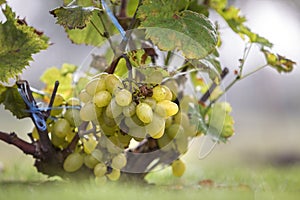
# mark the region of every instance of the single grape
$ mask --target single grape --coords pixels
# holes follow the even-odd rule
[[[184,134],[184,130],[182,126],[178,124],[173,124],[167,129],[166,130],[166,134],[172,139],[176,137],[178,135]]]
[[[80,153],[76,152],[75,153],[71,153],[65,160],[63,164],[63,167],[66,172],[74,172],[80,169],[83,164],[83,157]]]
[[[107,91],[108,91],[112,94],[113,94],[122,88],[124,88],[124,86],[121,80],[116,76],[112,74],[108,74],[105,78],[105,82]]]
[[[119,154],[113,157],[111,165],[112,168],[117,169],[122,169],[125,165],[126,167],[127,161],[127,160],[126,156],[122,153],[120,154]]]
[[[116,99],[114,97],[110,102],[106,109],[106,115],[111,118],[113,119],[118,117],[118,116],[122,114],[123,110],[123,107],[122,107],[116,103]]]
[[[164,134],[165,129],[164,128],[166,127],[162,127],[160,131],[154,135],[152,136],[151,137],[155,139],[157,139],[161,138]]]
[[[100,116],[102,112],[102,108],[100,108],[96,106],[91,102],[86,103],[81,109],[80,112],[80,118],[84,121],[91,121],[95,120]]]
[[[98,163],[94,168],[94,175],[97,177],[101,177],[105,175],[107,171],[107,166],[103,163]]]
[[[171,79],[164,83],[165,87],[166,85],[172,93],[172,100],[175,100],[177,96],[178,92],[178,87],[179,87],[177,83],[174,79]]]
[[[85,103],[89,102],[92,98],[92,96],[91,96],[87,93],[85,89],[81,91],[79,95],[79,98],[81,102]]]
[[[147,76],[145,82],[148,83],[155,84],[159,84],[161,83],[163,79],[163,75],[162,72],[158,71],[153,71],[155,72],[149,73],[151,74]]]
[[[69,122],[72,127],[74,127],[79,126],[82,122],[81,118],[80,117],[80,110],[74,109],[67,109],[65,113],[64,114],[64,118]]]
[[[61,118],[62,119],[59,119],[54,123],[53,128],[53,132],[57,137],[64,138],[67,134],[68,132],[72,132],[72,130],[69,122],[65,119]]]
[[[131,102],[128,106],[124,107],[123,108],[122,113],[123,111],[124,116],[129,117],[133,116],[135,114],[136,110],[136,104],[135,102]]]
[[[141,103],[137,105],[136,109],[136,113],[138,117],[142,122],[146,123],[150,123],[152,120],[153,116],[153,112],[151,108],[148,104],[144,103]]]
[[[91,154],[95,149],[98,143],[96,139],[93,135],[89,135],[88,138],[84,138],[82,139],[83,145],[83,149],[86,154]]]
[[[97,107],[104,107],[108,105],[110,103],[111,99],[112,98],[110,93],[106,91],[98,91],[100,92],[96,93],[93,99],[93,103],[95,103]]]
[[[172,171],[173,175],[177,177],[181,177],[184,173],[185,172],[185,168],[186,168],[184,163],[179,159],[174,161],[173,162],[171,166],[172,166]]]
[[[156,100],[157,102],[161,101],[165,99],[167,93],[165,89],[160,85],[157,86],[153,88],[153,93],[152,98]]]
[[[165,122],[164,118],[163,118],[156,114],[154,114],[153,117],[152,122],[145,126],[146,130],[147,133],[152,137],[156,136],[157,138],[159,135],[163,136],[161,135],[162,129],[166,128],[165,127]]]
[[[159,102],[156,105],[155,111],[159,114],[162,115],[162,114],[165,115],[163,114],[167,115],[164,117],[169,117],[175,115],[178,111],[179,109],[176,103],[173,102],[168,100],[163,100]],[[157,110],[160,109],[166,111],[164,112],[160,112],[162,111],[158,112]]]
[[[80,106],[80,100],[78,98],[72,97],[73,98],[69,98],[66,103],[68,104],[66,105],[73,106]]]
[[[99,162],[97,159],[90,154],[85,154],[84,157],[84,162],[85,166],[86,166],[91,169],[95,169],[94,168]]]
[[[68,146],[68,142],[65,141],[65,138],[61,138],[57,136],[52,131],[51,133],[51,143],[56,147],[64,149],[64,148]]]
[[[187,152],[188,148],[188,139],[184,134],[183,136],[179,136],[175,138],[175,144],[177,151],[181,154],[185,154]]]
[[[163,85],[162,84],[162,88],[166,91],[165,99],[163,100],[167,100],[172,101],[173,99],[173,95],[171,91],[167,86]]]
[[[120,177],[121,174],[119,169],[112,169],[111,173],[107,174],[106,176],[112,181],[117,181]]]
[[[132,101],[132,96],[131,92],[125,89],[121,89],[121,90],[117,92],[115,96],[116,102],[118,105],[123,106],[121,107],[128,106]]]
[[[170,127],[173,123],[173,121],[172,117],[168,117],[165,122],[165,128],[166,128]]]
[[[106,90],[105,79],[96,78],[94,79],[93,79],[89,82],[87,84],[85,88],[86,92],[91,96],[93,96],[97,93],[101,91],[102,91]]]

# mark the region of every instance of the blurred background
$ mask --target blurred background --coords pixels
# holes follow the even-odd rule
[[[273,69],[267,68],[239,83],[231,89],[225,98],[232,104],[235,123],[236,135],[226,144],[217,145],[211,153],[203,160],[197,159],[200,151],[199,141],[195,141],[185,159],[192,160],[193,166],[200,166],[208,163],[215,164],[221,164],[229,161],[251,165],[288,165],[300,163],[300,71],[299,67],[300,59],[300,1],[296,0],[230,0],[230,4],[236,5],[248,19],[247,25],[255,32],[268,39],[274,44],[274,51],[279,53],[297,62],[297,66],[291,74],[280,75]],[[38,78],[48,67],[55,66],[59,67],[64,63],[72,63],[80,66],[93,47],[73,45],[68,39],[62,27],[55,24],[55,19],[49,14],[49,10],[61,6],[62,2],[57,0],[7,0],[9,4],[21,19],[25,17],[28,24],[37,28],[45,33],[50,39],[53,44],[47,50],[33,56],[34,61],[30,63],[30,68],[24,71],[23,78],[29,80],[34,87],[38,88],[42,86]],[[223,45],[220,51],[222,64],[232,70],[237,69],[238,61],[242,56],[244,47],[244,42],[221,23],[221,31],[223,35]],[[26,134],[31,131],[32,125],[30,120],[16,120],[0,106],[0,126],[2,131],[10,132],[14,131],[27,139]],[[19,150],[0,141],[0,162],[5,166],[11,165],[22,159],[26,163],[31,163],[33,159],[24,155]],[[263,62],[263,58],[255,47],[251,52],[245,69],[250,71],[254,67],[260,66]],[[220,18],[215,14],[211,14],[211,19],[215,20]],[[224,83],[230,83],[229,76]]]

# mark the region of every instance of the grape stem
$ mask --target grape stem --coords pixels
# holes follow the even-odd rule
[[[36,144],[32,144],[25,141],[18,137],[16,133],[14,132],[10,133],[7,133],[0,131],[0,139],[8,144],[9,144],[13,145],[17,147],[21,150],[26,154],[32,155],[35,158],[40,158],[40,155],[38,151],[37,152],[37,148]]]

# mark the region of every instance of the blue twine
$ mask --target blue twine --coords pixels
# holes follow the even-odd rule
[[[106,3],[105,0],[101,0],[101,1],[103,8],[106,12],[112,22],[118,30],[119,31],[121,35],[124,40],[127,40],[126,35],[126,33],[123,28],[118,21],[112,12],[109,7]]]

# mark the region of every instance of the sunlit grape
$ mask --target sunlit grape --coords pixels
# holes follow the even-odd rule
[[[127,106],[131,103],[132,99],[132,95],[131,92],[125,89],[121,89],[121,90],[117,92],[115,96],[116,102],[118,105],[123,106],[121,107]]]
[[[185,168],[186,168],[184,163],[179,159],[174,161],[173,162],[171,166],[172,166],[172,171],[173,175],[177,177],[181,177],[184,173],[185,172]]]
[[[106,176],[112,181],[117,181],[120,177],[121,174],[119,169],[112,169],[111,173],[107,174]]]
[[[98,107],[104,107],[108,105],[110,103],[111,99],[112,98],[110,93],[106,91],[99,91],[98,94],[97,92],[93,98],[93,104],[94,102],[97,106]]]
[[[94,175],[97,177],[101,177],[105,175],[107,171],[107,166],[103,163],[98,163],[94,168]]]
[[[60,118],[62,119],[58,119],[54,124],[53,127],[53,131],[55,135],[61,138],[64,138],[67,134],[67,133],[72,131],[70,124],[66,119]]]
[[[76,153],[71,153],[65,160],[63,164],[63,167],[66,172],[74,172],[80,169],[83,164],[83,157],[80,153],[74,152]]]
[[[117,169],[121,169],[126,165],[127,161],[127,160],[126,156],[122,153],[120,154],[119,154],[113,157],[111,165],[112,168]]]
[[[142,122],[146,123],[150,123],[152,120],[153,116],[153,112],[151,108],[148,104],[144,103],[141,103],[137,105],[136,109],[136,113],[138,117]]]

